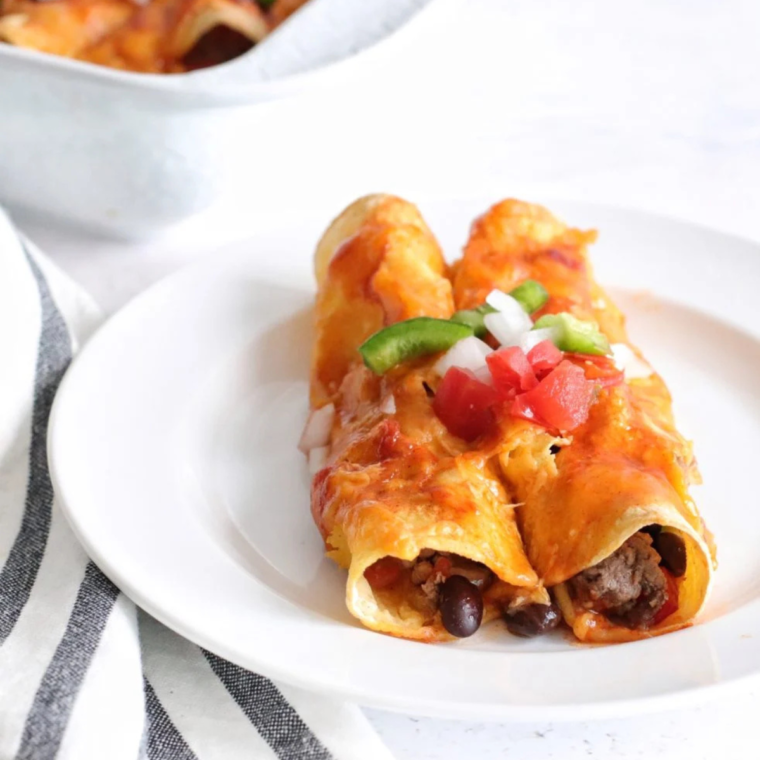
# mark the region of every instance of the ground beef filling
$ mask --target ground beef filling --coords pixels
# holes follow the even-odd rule
[[[585,608],[603,613],[611,622],[632,629],[645,628],[652,624],[667,598],[667,581],[660,567],[661,557],[653,547],[652,536],[640,532],[633,535],[616,551],[600,563],[579,573],[568,582],[572,596]]]

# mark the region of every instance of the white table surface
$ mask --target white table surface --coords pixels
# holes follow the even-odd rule
[[[752,0],[639,0],[635,4],[603,0],[446,0],[422,32],[378,74],[342,91],[323,92],[261,108],[261,135],[251,139],[257,168],[248,186],[231,188],[222,205],[153,241],[136,245],[97,239],[20,214],[18,220],[55,261],[88,289],[108,313],[115,310],[151,283],[185,264],[243,239],[251,227],[297,221],[298,209],[327,203],[336,211],[357,195],[382,188],[417,200],[471,193],[584,199],[657,211],[760,240],[760,5]],[[452,722],[366,711],[397,757],[417,760],[487,758],[660,758],[693,760],[757,756],[756,722],[760,704],[760,685],[747,684],[708,707],[647,717],[569,724],[487,724]]]

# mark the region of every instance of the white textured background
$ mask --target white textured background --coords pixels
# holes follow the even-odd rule
[[[255,168],[248,180],[231,185],[221,206],[152,243],[136,246],[97,240],[23,219],[34,238],[110,311],[159,277],[240,237],[254,226],[273,224],[284,217],[297,224],[297,209],[327,203],[339,206],[368,191],[389,190],[416,200],[472,193],[575,198],[653,210],[760,239],[760,3],[749,0],[574,0],[441,0],[422,24],[415,25],[389,46],[383,69],[340,91],[314,93],[297,101],[261,107],[251,142]],[[379,731],[400,759],[561,758],[656,758],[702,760],[757,756],[756,723],[760,708],[760,688],[746,687],[710,707],[644,718],[575,724],[484,724],[435,721],[368,711]]]

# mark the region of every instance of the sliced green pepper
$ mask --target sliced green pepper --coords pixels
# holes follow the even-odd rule
[[[532,314],[543,306],[547,301],[549,297],[547,290],[538,282],[534,280],[527,280],[509,292],[509,295],[519,302],[522,307],[528,314]]]
[[[531,314],[541,308],[548,301],[548,293],[542,285],[534,280],[527,280],[508,293],[514,298],[527,313]],[[458,311],[452,316],[451,320],[471,327],[477,337],[483,338],[488,332],[483,319],[488,314],[497,311],[486,303],[474,309]]]
[[[468,325],[441,319],[426,317],[418,317],[394,324],[377,332],[364,342],[359,349],[366,366],[376,374],[381,375],[400,363],[422,356],[447,350],[460,340],[473,335],[473,329]]]
[[[483,304],[475,309],[465,310],[460,310],[452,315],[451,320],[455,322],[469,326],[477,337],[481,338],[485,336],[488,332],[484,322],[484,318],[488,313],[493,313],[497,310],[487,304]]]
[[[553,328],[555,332],[554,343],[560,350],[575,353],[598,355],[608,355],[611,350],[608,339],[600,332],[595,322],[580,320],[566,312],[557,314],[545,315],[536,322],[533,329]]]

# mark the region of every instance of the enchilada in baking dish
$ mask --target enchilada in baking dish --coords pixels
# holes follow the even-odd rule
[[[649,637],[688,625],[703,606],[715,563],[711,540],[687,489],[699,477],[690,444],[675,429],[667,387],[627,338],[621,314],[593,278],[586,251],[596,234],[568,228],[543,208],[513,200],[497,204],[475,222],[461,259],[448,269],[436,240],[414,207],[396,197],[374,196],[357,201],[330,226],[317,249],[316,335],[311,378],[311,414],[300,443],[313,469],[312,512],[331,557],[348,570],[347,603],[352,613],[374,630],[426,641],[469,636],[486,620],[503,615],[508,630],[523,637],[544,633],[563,621],[582,642],[614,642]]]
[[[19,46],[115,68],[146,73],[179,73],[226,62],[246,52],[307,0],[148,0],[144,2],[133,0],[0,0],[0,40]]]

